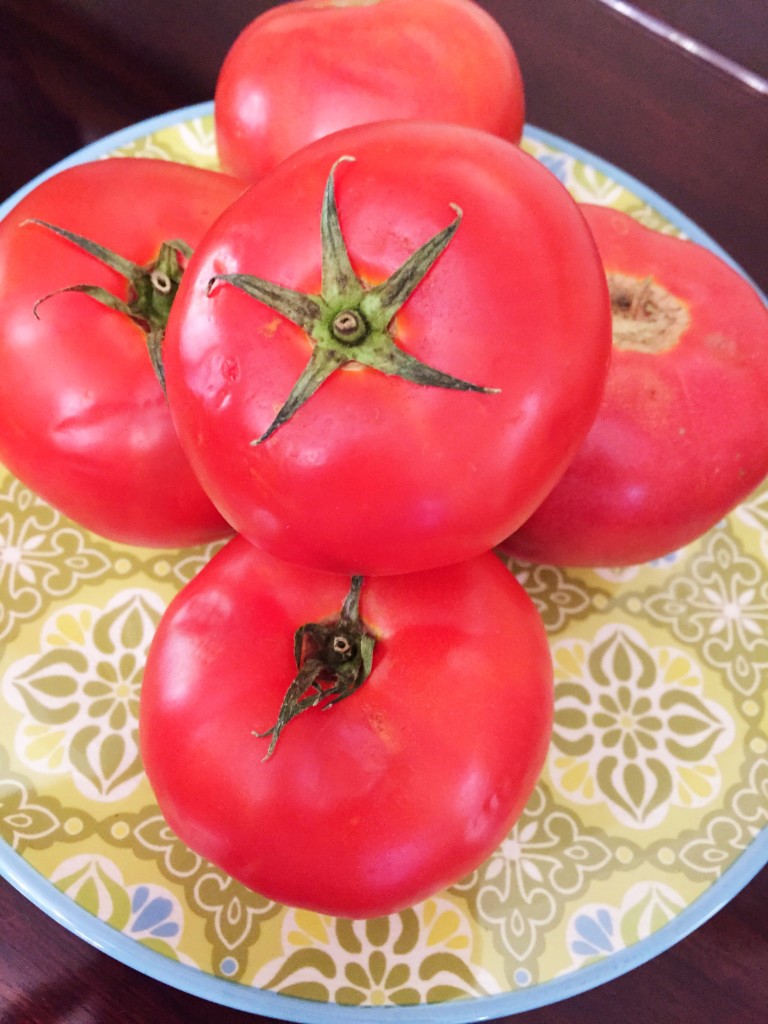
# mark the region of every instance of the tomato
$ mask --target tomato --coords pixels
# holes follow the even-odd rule
[[[529,596],[494,554],[415,575],[364,578],[359,594],[358,617],[373,643],[370,674],[354,691],[330,707],[311,706],[287,722],[270,756],[267,732],[275,723],[296,670],[293,632],[306,624],[340,619],[350,579],[295,567],[271,558],[239,537],[229,542],[175,598],[161,621],[149,653],[142,687],[140,729],[143,763],[165,818],[183,842],[243,883],[274,901],[340,916],[362,918],[394,913],[457,881],[491,854],[521,813],[541,770],[549,739],[552,714],[552,667],[544,628]]]
[[[523,559],[572,565],[603,566],[636,564],[665,555],[698,538],[751,493],[768,471],[768,309],[749,281],[706,247],[646,228],[625,213],[594,206],[583,208],[600,250],[610,282],[615,327],[613,353],[604,399],[591,431],[564,476],[533,516],[502,547]]]
[[[179,435],[201,483],[233,527],[277,557],[319,569],[349,574],[403,573],[460,560],[495,546],[527,518],[561,475],[597,413],[610,351],[610,314],[605,277],[583,214],[554,176],[516,146],[481,131],[447,124],[397,121],[353,128],[311,144],[252,187],[218,220],[192,257],[169,320],[164,352],[169,402]]]
[[[156,261],[164,240],[194,246],[215,217],[243,190],[243,184],[226,175],[165,161],[113,158],[72,167],[50,177],[21,199],[0,225],[0,460],[31,489],[79,523],[112,540],[144,545],[188,545],[232,532],[200,488],[179,446],[163,392],[148,355],[147,326],[71,287],[85,285],[108,290],[126,301],[130,287],[125,277],[66,238],[31,220],[39,220],[82,236],[141,266]],[[170,301],[175,285],[160,275],[160,290],[152,288],[145,273],[145,285],[161,304]],[[179,258],[174,250],[169,257],[180,273]]]
[[[256,180],[290,154],[318,138],[348,126],[396,118],[437,119],[481,128],[516,142],[520,139],[524,117],[523,83],[513,47],[500,25],[477,4],[468,0],[301,0],[276,6],[257,17],[237,38],[220,69],[215,96],[215,121],[221,165],[245,180]]]

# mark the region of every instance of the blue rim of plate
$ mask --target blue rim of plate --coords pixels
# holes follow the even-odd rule
[[[697,929],[735,897],[768,863],[768,828],[764,828],[730,867],[702,895],[652,935],[601,960],[551,980],[511,992],[441,1004],[421,1004],[408,1007],[356,1007],[330,1003],[316,1003],[235,983],[173,960],[143,946],[77,905],[6,844],[0,840],[0,875],[53,920],[104,953],[147,976],[212,1003],[299,1024],[348,1021],[358,1024],[363,1016],[366,1024],[426,1022],[437,1024],[473,1024],[547,1006],[598,987],[659,956]],[[593,167],[646,202],[698,244],[708,247],[757,287],[727,253],[694,222],[635,178],[578,146],[544,130],[526,124],[525,137],[551,146]],[[67,168],[102,156],[139,138],[185,121],[213,114],[213,103],[209,101],[146,119],[89,144],[42,172],[0,205],[0,220],[40,182]]]

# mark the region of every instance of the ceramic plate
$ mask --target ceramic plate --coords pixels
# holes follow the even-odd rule
[[[521,820],[491,858],[457,886],[399,915],[367,922],[350,922],[278,906],[248,891],[183,846],[164,824],[142,771],[137,740],[137,709],[144,659],[157,622],[173,594],[202,567],[214,549],[157,551],[110,544],[62,517],[0,468],[0,864],[6,878],[55,919],[104,951],[145,973],[218,1003],[292,1021],[470,1022],[541,1006],[602,983],[668,948],[727,902],[768,859],[768,717],[762,679],[768,670],[768,487],[758,493],[699,541],[665,559],[627,570],[577,571],[509,564],[537,603],[549,631],[557,681],[554,736],[545,772]],[[638,182],[567,143],[530,127],[523,144],[581,200],[621,207],[648,225],[714,246],[693,224]],[[115,152],[217,166],[211,104],[153,119],[91,146],[55,168]]]

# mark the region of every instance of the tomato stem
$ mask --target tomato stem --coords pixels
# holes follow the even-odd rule
[[[122,299],[103,287],[86,284],[76,284],[59,289],[38,299],[33,308],[34,315],[39,318],[38,310],[41,304],[56,295],[67,292],[77,292],[85,294],[107,307],[128,316],[145,332],[148,353],[154,370],[162,387],[165,392],[165,377],[162,359],[162,345],[169,314],[182,277],[185,263],[193,253],[191,247],[182,240],[163,241],[156,259],[145,266],[139,265],[90,239],[42,220],[31,219],[23,222],[44,228],[62,237],[125,278],[129,283],[127,299]]]
[[[246,274],[224,274],[211,277],[207,295],[212,296],[220,284],[227,284],[241,290],[303,329],[314,343],[310,359],[283,405],[265,431],[251,444],[260,445],[290,419],[332,373],[348,362],[354,362],[420,385],[470,392],[496,393],[497,389],[467,382],[422,362],[398,346],[392,332],[392,321],[448,246],[460,225],[463,211],[453,203],[454,220],[421,246],[383,283],[369,288],[353,269],[340,225],[335,195],[335,172],[340,163],[355,160],[349,155],[339,158],[332,166],[325,185],[321,216],[322,275],[320,294],[310,295]]]
[[[360,617],[359,605],[363,576],[354,576],[340,613],[322,622],[304,624],[294,634],[294,656],[298,670],[283,699],[276,723],[266,731],[253,733],[257,738],[272,737],[264,761],[271,757],[283,728],[300,713],[323,703],[323,711],[356,691],[368,677],[371,671],[375,638]]]

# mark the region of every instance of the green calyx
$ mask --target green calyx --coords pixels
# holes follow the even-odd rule
[[[356,691],[371,673],[375,637],[369,631],[360,617],[359,603],[363,577],[353,576],[350,588],[339,615],[318,623],[311,623],[301,626],[294,635],[294,657],[299,671],[286,692],[275,725],[264,732],[253,732],[255,737],[272,736],[264,761],[272,755],[283,728],[300,713],[323,703],[323,711]]]
[[[41,220],[31,219],[23,223],[40,226],[64,238],[124,277],[129,283],[127,299],[122,299],[100,286],[85,284],[77,284],[62,288],[39,299],[33,309],[35,316],[39,318],[38,310],[41,304],[55,295],[67,292],[84,293],[109,308],[127,315],[142,328],[146,335],[148,351],[153,368],[165,391],[165,379],[162,358],[162,345],[169,314],[183,274],[183,264],[192,254],[192,248],[180,239],[162,243],[156,260],[145,266],[139,265],[84,237]]]
[[[225,274],[212,277],[208,286],[209,296],[222,282],[234,286],[282,315],[303,329],[314,342],[309,361],[272,423],[253,444],[261,444],[292,417],[330,375],[346,363],[355,362],[420,385],[472,392],[493,393],[497,390],[465,381],[425,364],[400,348],[390,330],[393,319],[419,285],[456,233],[462,218],[461,210],[454,205],[455,220],[418,249],[384,283],[368,288],[353,270],[341,230],[335,198],[334,175],[338,163],[355,158],[343,155],[331,168],[324,192],[321,219],[322,271],[320,295],[309,295],[245,274]]]

